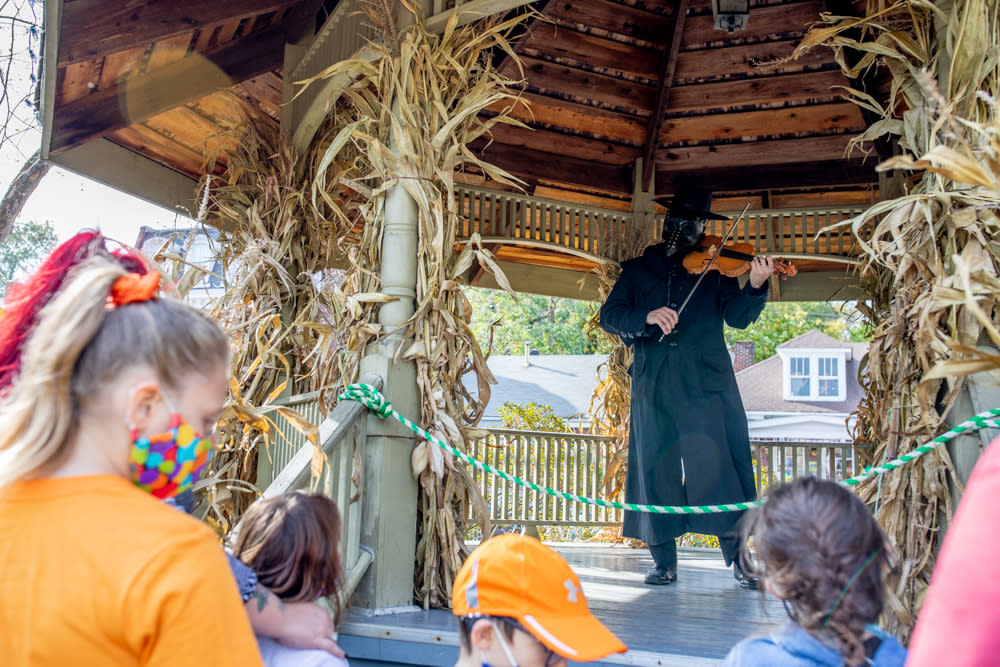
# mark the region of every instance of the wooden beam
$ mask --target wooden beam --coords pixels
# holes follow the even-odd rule
[[[701,169],[729,167],[739,167],[750,170],[766,165],[783,165],[818,161],[837,160],[843,156],[851,138],[850,133],[783,139],[740,142],[672,148],[659,151],[657,155],[657,171],[687,171]]]
[[[186,176],[155,161],[146,156],[124,148],[106,139],[101,139],[51,158],[53,164],[164,208],[173,213],[179,212],[189,217],[196,217],[198,203],[196,196],[197,180]],[[121,239],[129,243],[135,239]]]
[[[198,29],[209,30],[226,23],[294,6],[304,0],[158,0],[74,0],[63,4],[58,63],[60,67],[71,63],[100,58],[110,54],[153,43]]]
[[[194,54],[145,74],[128,79],[118,87],[106,89],[56,109],[54,114],[51,147],[52,152],[62,151],[79,145],[246,80],[273,70],[282,64],[286,32],[282,26],[277,26],[219,47],[203,54]]]
[[[657,195],[673,194],[677,189],[699,184],[716,192],[750,192],[774,189],[784,189],[814,187],[829,187],[847,185],[870,185],[877,182],[877,173],[873,170],[877,160],[832,160],[803,163],[746,167],[728,167],[712,169],[701,169],[693,168],[686,172],[670,171],[656,171]]]
[[[688,8],[689,0],[679,0],[673,19],[673,23],[669,42],[661,55],[658,86],[647,128],[645,143],[642,153],[643,165],[641,182],[644,190],[649,190],[655,164],[654,156],[659,143],[660,134],[674,76]]]
[[[482,159],[528,181],[535,181],[542,179],[615,192],[631,193],[632,188],[632,170],[630,166],[615,166],[522,147],[510,146],[495,142],[488,145],[485,140],[478,140],[469,147]]]

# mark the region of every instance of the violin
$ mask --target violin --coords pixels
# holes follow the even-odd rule
[[[752,245],[748,243],[733,243],[722,246],[713,264],[711,260],[722,243],[722,238],[718,236],[706,236],[682,258],[682,265],[692,275],[702,274],[707,270],[718,270],[721,274],[731,277],[736,277],[748,272],[751,267],[751,263],[756,254]],[[775,271],[785,278],[794,276],[798,273],[796,267],[788,261],[780,259],[774,259]]]

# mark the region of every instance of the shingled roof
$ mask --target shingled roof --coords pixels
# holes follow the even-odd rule
[[[737,372],[736,377],[745,410],[749,412],[798,413],[823,413],[846,414],[854,411],[863,393],[858,380],[861,359],[868,349],[868,344],[840,341],[815,329],[782,343],[777,349],[847,349],[851,352],[846,363],[846,399],[840,402],[820,401],[787,401],[783,399],[782,386],[783,366],[781,356],[775,355]]]

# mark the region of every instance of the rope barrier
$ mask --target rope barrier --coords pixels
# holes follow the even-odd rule
[[[701,514],[720,513],[746,510],[764,503],[763,499],[752,501],[715,505],[675,506],[648,505],[610,501],[582,496],[548,488],[499,470],[440,440],[393,409],[390,402],[373,386],[361,383],[349,385],[339,397],[340,400],[352,400],[360,402],[381,418],[393,417],[416,434],[459,459],[476,468],[513,483],[547,495],[596,506],[640,512],[662,514]],[[841,481],[844,485],[852,486],[895,469],[922,456],[957,436],[987,428],[1000,428],[1000,409],[992,409],[976,415],[923,445],[893,460],[875,467],[868,467],[862,473]]]

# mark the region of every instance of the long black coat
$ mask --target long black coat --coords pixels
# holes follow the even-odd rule
[[[623,263],[621,275],[600,312],[601,327],[633,347],[631,419],[625,501],[640,504],[673,505],[723,504],[755,499],[756,493],[746,418],[723,333],[723,323],[743,329],[756,320],[767,301],[767,282],[758,290],[713,271],[706,275],[686,306],[672,334],[659,343],[662,330],[645,322],[646,313],[666,305],[677,310],[699,277],[691,275],[675,260],[666,258],[663,244],[649,247],[641,257]],[[724,536],[734,534],[741,513],[702,515],[660,515],[626,511],[622,534],[656,545],[689,531]]]

